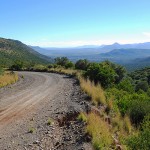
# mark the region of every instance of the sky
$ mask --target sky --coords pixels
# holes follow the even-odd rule
[[[111,44],[115,42],[122,43],[135,43],[150,42],[150,0],[0,0],[0,37],[14,39],[19,40],[29,45],[39,46],[44,47],[71,47],[83,45],[92,45]]]

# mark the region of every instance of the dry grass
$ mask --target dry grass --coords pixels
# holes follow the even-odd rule
[[[87,124],[88,124],[87,127],[87,131],[92,137],[92,143],[94,147],[96,150],[107,149],[109,148],[113,141],[112,142],[111,132],[110,132],[108,124],[105,122],[97,115],[93,113],[92,113],[87,116],[88,119]]]
[[[80,77],[79,76],[80,85],[82,90],[90,96],[94,104],[97,105],[101,103],[102,104],[106,104],[106,100],[104,92],[102,88],[99,84],[97,85],[96,85],[89,80],[85,80],[84,78]]]
[[[62,73],[68,75],[74,75],[78,72],[77,71],[73,69],[69,69],[59,68],[50,68],[52,69],[47,70],[51,72]]]
[[[78,117],[77,119],[80,121],[87,122],[87,117],[85,113],[81,112]]]
[[[118,112],[115,117],[112,118],[112,122],[113,132],[116,133],[117,132],[121,141],[122,137],[124,137],[128,136],[131,132],[133,128],[132,127],[130,120],[128,116],[122,117]]]
[[[16,73],[12,74],[9,72],[5,72],[3,76],[2,74],[0,77],[0,88],[5,86],[11,84],[15,83],[18,79],[18,74]]]

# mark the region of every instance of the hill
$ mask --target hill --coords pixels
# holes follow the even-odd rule
[[[19,60],[20,60],[27,64],[44,64],[48,63],[52,61],[52,59],[37,52],[31,48],[21,42],[16,40],[0,38],[0,65],[4,67],[7,67],[13,64],[14,61]]]
[[[131,71],[134,70],[146,67],[150,67],[150,57],[145,57],[147,58],[141,58],[135,59],[132,61],[123,65],[130,71],[131,69]]]
[[[131,48],[129,49],[116,49],[111,51],[107,53],[103,53],[99,55],[102,59],[107,59],[117,62],[121,63],[128,62],[135,59],[140,58],[144,58],[150,56],[150,49],[137,49]]]

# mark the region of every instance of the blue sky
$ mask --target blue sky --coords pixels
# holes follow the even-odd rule
[[[0,0],[0,37],[16,39],[31,45],[36,45],[48,47],[54,46],[61,47],[71,46],[86,45],[93,45],[110,44],[115,42],[126,43],[130,43],[145,42],[150,41],[150,0]]]

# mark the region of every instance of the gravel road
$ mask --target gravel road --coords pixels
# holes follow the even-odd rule
[[[86,99],[86,95],[82,93],[75,79],[70,78],[64,75],[53,74],[49,73],[25,72],[19,72],[20,78],[18,82],[10,86],[5,87],[0,89],[0,150],[31,150],[29,149],[38,150],[51,150],[55,149],[66,150],[85,150],[83,149],[92,150],[90,143],[87,143],[84,129],[85,125],[84,123],[80,122],[76,119],[79,112],[84,111],[86,106],[84,102]],[[52,120],[50,125],[48,125],[48,120]]]

